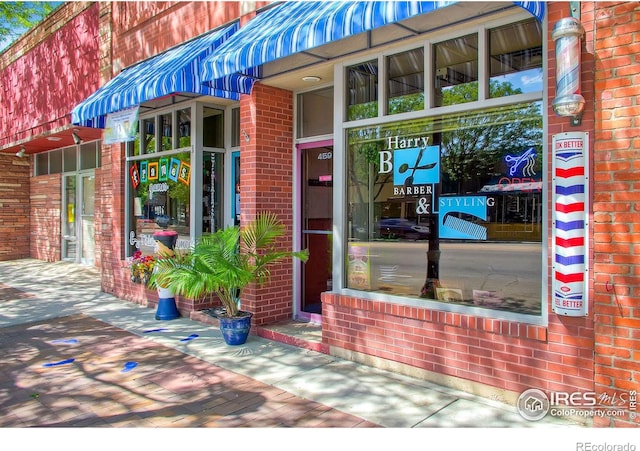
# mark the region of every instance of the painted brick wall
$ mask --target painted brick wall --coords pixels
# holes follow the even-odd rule
[[[30,257],[50,262],[61,260],[61,199],[62,193],[61,182],[62,178],[60,174],[55,174],[35,177],[31,178],[30,205],[31,231],[30,236]]]
[[[547,391],[591,391],[594,387],[594,330],[593,315],[581,318],[560,317],[552,312],[550,291],[545,302],[549,317],[547,326],[535,326],[511,321],[486,319],[464,314],[439,312],[425,308],[409,307],[333,294],[323,294],[323,336],[329,346],[354,352],[357,359],[371,356],[407,365],[434,373],[483,384],[517,394],[528,388],[537,388]],[[593,88],[594,57],[588,54],[583,58],[582,75],[582,93],[587,103],[580,128],[570,127],[568,118],[557,118],[549,107],[549,149],[553,134],[566,131],[592,130],[594,125]],[[547,2],[549,35],[553,24],[562,17],[569,15],[569,4],[564,2]],[[555,92],[555,49],[551,42],[548,49],[549,69],[549,92],[552,100]],[[549,168],[547,192],[550,200],[551,179]],[[594,34],[590,29],[585,42],[592,42]],[[583,11],[588,16],[589,7],[583,6]],[[551,227],[550,212],[547,227]],[[546,245],[551,249],[550,240]]]
[[[241,96],[241,126],[250,138],[249,142],[241,141],[240,165],[241,193],[241,224],[254,218],[259,211],[273,211],[286,226],[286,233],[280,243],[284,250],[292,250],[293,220],[293,187],[293,94],[289,91],[266,86],[256,83],[250,96]],[[254,313],[254,323],[259,325],[290,318],[292,310],[292,286],[293,282],[292,263],[289,259],[273,268],[271,283],[260,288],[253,287],[244,291],[242,308]]]
[[[596,123],[594,153],[594,201],[593,208],[594,248],[594,316],[596,323],[595,352],[595,376],[596,392],[628,398],[631,392],[640,388],[640,261],[640,246],[637,238],[640,233],[640,122],[640,9],[639,2],[597,2],[590,19],[594,20],[598,28],[594,41],[596,58],[595,71],[596,97],[595,101]],[[597,418],[593,421],[600,426],[639,426],[640,422],[637,409],[629,409],[629,403],[623,406],[631,411],[623,418]]]
[[[28,158],[19,158],[14,155],[0,154],[0,166],[3,170],[0,176],[0,238],[0,261],[17,259],[29,257],[30,203],[29,195],[30,179],[30,166]]]
[[[69,2],[42,25],[27,36],[15,47],[0,55],[0,122],[3,126],[0,130],[0,147],[29,139],[34,136],[69,125],[71,108],[91,94],[98,87],[97,58],[97,40],[95,35],[98,21],[98,3],[89,6],[83,2]]]

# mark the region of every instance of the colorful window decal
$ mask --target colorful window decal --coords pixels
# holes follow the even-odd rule
[[[179,172],[180,166],[180,160],[175,158],[171,158],[170,164],[169,167],[169,172],[168,176],[169,180],[176,181],[177,183],[178,179]]]
[[[586,316],[588,312],[588,283],[586,257],[588,253],[587,242],[588,230],[587,212],[588,186],[588,158],[587,158],[589,134],[585,132],[575,132],[553,135],[553,229],[553,311],[558,314],[569,316]]]
[[[169,164],[169,160],[166,158],[161,158],[159,161],[159,175],[158,180],[162,182],[168,180]]]
[[[148,181],[148,162],[146,161],[142,161],[140,165],[140,181],[144,183]]]
[[[159,174],[158,175],[159,167],[158,162],[150,162],[148,165],[148,178],[150,181],[153,180],[158,180]]]
[[[191,169],[189,164],[185,162],[181,162],[179,170],[178,180],[188,186],[190,182],[190,179]]]
[[[140,176],[137,164],[138,163],[134,163],[134,164],[130,166],[130,176],[132,183],[133,188],[137,188],[139,186],[140,182]]]

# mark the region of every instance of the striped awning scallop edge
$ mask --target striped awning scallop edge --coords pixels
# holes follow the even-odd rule
[[[259,14],[244,26],[215,53],[203,61],[201,78],[205,84],[217,89],[226,89],[229,75],[246,76],[245,83],[241,88],[249,88],[241,93],[250,93],[254,80],[260,76],[260,65],[303,51],[412,17],[432,12],[458,2],[449,1],[286,1]],[[512,2],[533,14],[540,22],[546,13],[544,2]]]
[[[232,75],[224,77],[226,89],[219,89],[203,84],[200,76],[202,62],[239,29],[237,22],[193,39],[125,69],[79,104],[72,111],[72,124],[98,128],[104,128],[105,118],[107,114],[142,104],[144,102],[176,93],[192,93],[239,100],[239,93],[250,88],[245,76]]]

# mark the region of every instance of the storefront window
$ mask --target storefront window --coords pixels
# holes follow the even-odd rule
[[[433,46],[435,58],[435,106],[441,106],[465,103],[478,100],[478,39],[477,34],[473,34],[438,43]],[[457,88],[452,93],[453,87]]]
[[[378,60],[372,60],[367,62],[352,66],[347,68],[347,85],[348,89],[347,104],[347,120],[354,120],[377,117],[378,113]]]
[[[155,245],[153,234],[157,231],[164,229],[176,230],[179,235],[177,247],[189,248],[190,242],[190,189],[191,169],[190,152],[184,152],[163,157],[159,156],[147,159],[133,161],[129,162],[129,180],[132,196],[133,224],[130,233],[130,244],[142,251],[143,255],[150,255],[154,253]]]
[[[387,57],[388,85],[388,114],[393,114],[411,111],[418,111],[424,109],[424,49],[420,48]]]
[[[490,90],[489,94],[491,98],[523,93],[542,91],[543,74],[542,69],[542,35],[541,24],[535,19],[510,24],[489,30],[488,40],[489,44]]]
[[[348,130],[347,169],[348,232],[345,287],[354,289],[532,315],[541,315],[543,177],[542,154],[542,104],[534,102]],[[468,86],[458,85],[448,88],[453,96],[457,89],[468,90]]]
[[[192,230],[202,233],[213,232],[224,225],[224,108],[202,106],[202,119],[197,123],[192,122],[193,113],[201,106],[195,102],[185,107],[184,105],[141,118],[141,126],[135,140],[127,144],[127,179],[129,195],[128,209],[129,213],[126,256],[131,256],[137,249],[144,255],[153,255],[157,246],[153,237],[155,232],[165,229],[178,231],[177,249],[189,249],[196,237],[192,235]],[[202,138],[201,145],[194,149],[194,138],[196,133]],[[197,204],[192,204],[192,198],[196,199]],[[156,143],[160,144],[160,149],[156,149]],[[193,158],[200,153],[201,158]]]

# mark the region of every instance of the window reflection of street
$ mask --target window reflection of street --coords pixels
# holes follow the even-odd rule
[[[440,275],[438,286],[440,295],[437,300],[444,302],[536,315],[541,313],[539,282],[542,276],[542,259],[539,243],[518,243],[508,242],[502,243],[444,242],[440,241]],[[379,291],[391,294],[418,298],[424,282],[428,243],[419,241],[376,241],[368,243],[371,266],[371,291]]]

